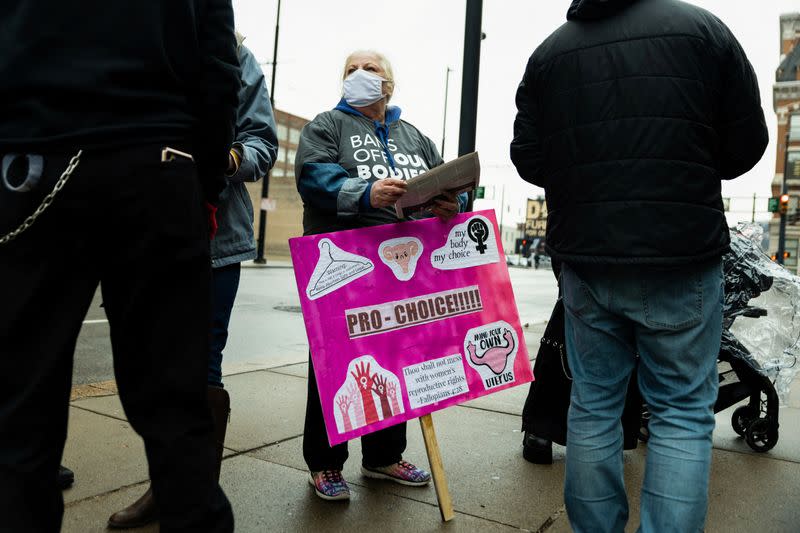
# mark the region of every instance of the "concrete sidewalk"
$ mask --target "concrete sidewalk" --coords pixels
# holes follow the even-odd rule
[[[525,531],[554,533],[570,531],[563,503],[564,448],[556,446],[553,466],[531,465],[521,458],[520,415],[528,387],[520,387],[433,414],[457,516],[450,524],[441,524],[433,487],[417,489],[364,479],[359,473],[360,445],[354,440],[345,474],[354,492],[350,503],[329,503],[317,498],[307,483],[301,448],[307,379],[307,364],[300,363],[228,376],[224,379],[232,399],[232,413],[226,443],[227,452],[222,471],[222,484],[234,507],[238,532],[291,531]],[[143,444],[126,421],[112,381],[74,389],[70,410],[70,429],[63,463],[76,471],[76,484],[64,493],[66,505],[63,531],[73,533],[104,531],[108,515],[135,500],[148,486]],[[719,414],[712,471],[707,532],[796,532],[800,530],[800,407],[794,397],[794,406],[781,410],[781,436],[777,447],[767,454],[754,454],[730,427],[730,410]],[[646,450],[643,446],[625,454],[627,484],[631,497],[630,532],[638,524],[638,501]],[[427,467],[427,460],[418,424],[410,422],[407,459]],[[158,531],[157,525],[135,531]]]

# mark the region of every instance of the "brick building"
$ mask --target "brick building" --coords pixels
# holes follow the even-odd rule
[[[275,208],[267,213],[265,253],[269,257],[289,258],[288,238],[302,235],[302,202],[295,186],[294,163],[301,130],[309,121],[301,117],[279,110],[275,110],[275,116],[279,146],[278,157],[270,176],[269,197],[275,204]],[[259,207],[261,203],[262,182],[246,184],[253,204],[255,213],[255,235],[258,236],[259,228]]]
[[[800,198],[800,13],[791,13],[780,16],[780,63],[776,73],[776,80],[773,90],[773,107],[778,119],[778,128],[775,136],[777,143],[775,176],[772,182],[772,197],[780,196],[785,176],[789,195]],[[800,235],[800,226],[797,215],[790,214],[787,219],[786,240],[786,250],[791,254],[785,261],[786,267],[797,273]],[[777,250],[780,217],[776,214],[770,224],[770,242],[771,254]],[[789,152],[789,169],[785,169],[787,148]],[[787,145],[786,133],[791,119],[791,129]]]

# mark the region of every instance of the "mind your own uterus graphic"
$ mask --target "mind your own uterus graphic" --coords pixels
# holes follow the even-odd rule
[[[515,382],[516,378],[514,369],[516,356],[519,349],[519,340],[515,328],[503,320],[483,325],[469,330],[464,340],[464,352],[467,363],[480,375],[483,387],[487,390],[492,389]]]
[[[372,356],[366,355],[352,360],[348,367],[347,376],[334,398],[333,412],[338,432],[342,434],[387,419],[404,412],[400,382],[396,375],[380,366]]]

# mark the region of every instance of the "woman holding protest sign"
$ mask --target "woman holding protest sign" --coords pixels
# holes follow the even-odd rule
[[[373,51],[356,51],[347,58],[343,74],[343,96],[334,109],[320,114],[303,129],[298,146],[295,174],[298,190],[304,202],[304,234],[309,235],[398,222],[393,205],[406,191],[406,180],[443,163],[434,143],[410,124],[400,119],[401,109],[388,105],[395,87],[391,65],[383,55]],[[329,447],[313,366],[310,359],[308,395],[304,434],[303,453],[310,472],[309,480],[318,496],[327,500],[347,500],[351,494],[341,472],[348,456],[347,443]],[[431,478],[429,473],[401,459],[406,446],[406,424],[402,423],[362,437],[362,473],[368,477],[388,480],[410,486],[427,486]],[[353,390],[350,398],[340,398],[344,405],[355,404],[355,414],[367,412],[373,404],[364,407],[365,399],[372,399],[373,391],[380,398],[379,376],[370,375],[369,369],[362,369],[365,373],[360,382],[365,390]],[[425,216],[433,215],[447,221],[465,208],[467,198],[444,194]]]

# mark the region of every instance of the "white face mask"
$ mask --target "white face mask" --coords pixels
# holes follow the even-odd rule
[[[343,83],[343,95],[347,103],[354,107],[366,107],[380,100],[385,96],[382,90],[382,82],[387,80],[375,74],[362,69],[358,69],[347,77]]]

